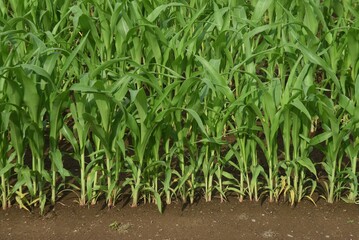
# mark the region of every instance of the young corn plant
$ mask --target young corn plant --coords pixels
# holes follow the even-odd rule
[[[339,101],[340,106],[345,110],[343,116],[341,120],[341,124],[343,124],[345,129],[349,132],[349,135],[344,139],[343,143],[345,150],[346,157],[350,160],[343,163],[344,167],[340,174],[343,180],[343,184],[348,192],[343,198],[346,202],[356,203],[358,198],[358,184],[357,163],[359,151],[358,141],[359,141],[357,128],[359,119],[358,113],[357,88],[355,88],[351,99],[350,99],[344,95],[341,95]],[[359,78],[357,78],[355,83],[357,86]]]
[[[220,138],[221,140],[226,127],[226,121],[229,115],[227,117],[223,116],[223,109],[225,106],[227,101],[232,102],[234,101],[234,97],[230,89],[226,84],[225,79],[219,74],[220,66],[220,61],[212,59],[211,61],[207,61],[201,57],[197,56],[197,58],[205,71],[203,75],[206,84],[201,91],[203,92],[201,98],[205,100],[203,103],[205,111],[203,112],[208,120],[205,123],[208,130],[206,131],[210,139],[203,139],[209,142],[204,144],[205,152],[204,159],[202,165],[205,184],[205,197],[206,201],[211,201],[212,197],[212,191],[216,188],[220,194],[222,202],[225,197],[225,193],[223,192],[222,177],[223,167],[222,162]],[[218,186],[213,186],[214,176],[217,175]]]
[[[18,75],[18,79],[21,79],[22,85],[28,91],[25,91],[23,100],[25,105],[28,109],[29,115],[24,117],[24,121],[27,127],[25,134],[28,140],[30,151],[31,149],[32,161],[32,178],[34,191],[32,194],[34,198],[33,203],[39,202],[41,212],[43,212],[47,199],[45,191],[45,184],[51,182],[51,177],[49,173],[45,168],[45,163],[44,159],[45,147],[44,135],[45,135],[43,119],[44,119],[44,109],[45,95],[40,94],[41,89],[41,85],[39,82],[42,77],[38,75],[27,77],[25,72],[19,71]],[[35,71],[35,69],[40,70],[34,65],[23,65],[23,69],[25,66],[29,70]]]
[[[119,183],[119,177],[122,165],[121,160],[121,152],[125,152],[124,147],[123,139],[125,132],[123,121],[125,115],[122,110],[117,109],[115,103],[110,96],[106,96],[105,94],[97,93],[93,93],[94,100],[97,106],[97,110],[100,114],[99,120],[97,120],[91,115],[86,113],[83,116],[89,124],[91,130],[99,139],[102,147],[105,153],[104,176],[106,176],[106,184],[104,184],[107,188],[106,200],[109,207],[113,207],[120,192]],[[95,180],[88,177],[86,181],[91,183],[96,181]],[[98,87],[98,91],[104,88]],[[88,193],[89,198],[92,193]]]
[[[305,94],[303,89],[302,91],[303,81],[305,80],[309,65],[305,65],[300,71],[301,58],[299,58],[292,68],[289,75],[281,98],[281,104],[283,108],[283,121],[281,125],[284,149],[284,161],[281,162],[281,167],[286,171],[286,183],[285,194],[289,192],[289,200],[292,205],[297,202],[300,202],[303,197],[307,195],[307,190],[310,189],[308,198],[313,201],[310,197],[316,188],[316,181],[306,175],[307,170],[317,178],[317,173],[314,164],[309,157],[310,152],[309,147],[309,140],[312,129],[312,108],[307,107],[313,105],[310,101],[306,102],[301,96]],[[298,77],[297,72],[299,72]]]
[[[63,128],[64,122],[61,114],[68,101],[69,91],[65,91],[61,93],[51,92],[48,103],[50,103],[48,108],[49,120],[49,126],[50,130],[49,137],[50,142],[49,145],[49,157],[51,160],[51,204],[54,205],[56,201],[57,195],[61,186],[58,186],[58,175],[60,175],[63,181],[67,179],[65,178],[71,176],[70,172],[64,168],[63,163],[63,156],[60,150],[59,142],[60,142],[61,129]]]
[[[283,135],[285,160],[281,164],[286,173],[286,182],[287,186],[284,193],[289,193],[289,200],[292,205],[298,202],[300,202],[303,197],[306,196],[313,201],[310,197],[316,188],[316,181],[309,177],[308,178],[307,170],[316,177],[318,175],[314,164],[309,157],[309,146],[308,142],[311,124],[311,121],[309,113],[301,102],[297,98],[286,106],[285,105],[283,125]],[[308,195],[308,189],[310,190]]]
[[[198,92],[195,92],[193,96],[192,101],[188,103],[187,93],[192,93],[191,89],[197,89],[199,84],[196,80],[198,78],[188,78],[183,83],[171,101],[172,107],[163,113],[167,115],[172,119],[173,128],[175,132],[174,154],[178,168],[173,169],[174,182],[178,182],[174,190],[181,198],[182,202],[186,204],[189,193],[192,197],[189,197],[194,200],[194,193],[197,184],[193,181],[191,184],[192,177],[195,170],[199,170],[197,163],[202,159],[198,154],[198,150],[196,142],[198,137],[195,130],[191,129],[192,123],[197,120],[203,126],[203,124],[195,110],[199,109]],[[188,165],[188,158],[186,154],[186,146],[188,146],[190,162]],[[192,157],[198,157],[198,162],[194,164],[195,159]],[[190,139],[188,139],[188,135],[190,135]]]
[[[142,177],[148,161],[151,157],[150,155],[145,155],[146,151],[147,150],[154,146],[150,143],[150,139],[158,125],[154,120],[152,109],[149,109],[146,94],[143,88],[138,90],[130,90],[131,95],[131,99],[137,111],[135,116],[130,114],[126,115],[126,121],[128,126],[131,131],[133,147],[135,155],[133,157],[129,156],[125,159],[131,171],[131,176],[126,179],[126,184],[130,185],[132,192],[132,206],[134,207],[138,205],[140,194],[143,189],[153,193],[156,200],[156,203],[159,209],[162,209],[160,196],[158,192],[156,192],[150,184],[147,173],[147,178]]]
[[[10,113],[9,111],[6,111],[6,106],[3,104],[1,104],[0,107],[1,114],[0,114],[2,121],[0,125],[0,162],[1,194],[1,201],[2,209],[5,210],[11,206],[11,198],[10,191],[11,193],[10,181],[15,165],[13,162],[14,153],[10,155],[11,147],[9,143],[9,134],[8,129]]]
[[[268,90],[264,89],[262,93],[261,100],[261,104],[263,105],[263,109],[264,115],[260,110],[254,103],[249,104],[250,109],[257,115],[262,127],[264,135],[264,141],[257,136],[253,136],[257,142],[258,146],[260,147],[264,154],[267,161],[268,168],[267,177],[266,175],[267,184],[266,188],[269,193],[269,201],[272,202],[278,199],[280,192],[278,192],[280,188],[279,184],[278,167],[278,157],[277,153],[278,145],[277,140],[279,127],[281,122],[282,116],[282,110],[277,111],[276,108],[274,98]]]
[[[252,135],[255,135],[260,128],[256,126],[256,117],[250,109],[245,104],[246,101],[251,101],[251,91],[248,91],[248,93],[244,94],[229,106],[227,114],[230,114],[234,121],[233,123],[229,122],[228,125],[230,128],[229,133],[235,137],[235,141],[229,144],[229,149],[225,156],[225,158],[229,165],[238,171],[239,175],[237,178],[232,172],[225,172],[224,177],[226,178],[225,185],[228,185],[228,189],[239,194],[239,201],[243,201],[246,196],[251,200],[259,201],[259,195],[258,191],[259,181],[258,177],[263,170],[258,163],[257,156],[257,145]]]
[[[13,80],[13,76],[10,71],[7,80],[6,90],[8,103],[9,122],[10,144],[12,146],[12,150],[15,154],[16,158],[15,162],[14,171],[18,180],[11,190],[12,191],[7,194],[11,195],[15,195],[15,199],[21,208],[28,209],[29,203],[28,199],[25,197],[29,194],[25,192],[25,184],[29,190],[32,190],[32,183],[29,176],[30,171],[24,164],[24,159],[26,144],[24,126],[22,121],[22,117],[25,113],[23,111],[20,107],[22,103],[22,96],[23,92],[20,86],[20,84]]]
[[[358,179],[358,175],[356,170],[357,168],[357,162],[359,154],[359,144],[358,142],[359,140],[357,136],[356,130],[357,129],[353,130],[354,140],[349,140],[351,139],[346,140],[346,146],[347,146],[345,150],[347,155],[348,156],[350,161],[350,165],[343,170],[344,178],[348,180],[346,184],[349,191],[349,192],[344,198],[345,201],[351,203],[358,203],[358,186],[359,188]]]
[[[87,204],[87,198],[86,183],[87,175],[88,171],[86,171],[86,146],[88,141],[89,125],[88,121],[84,118],[84,114],[90,111],[85,109],[88,108],[88,101],[85,95],[78,93],[74,92],[72,101],[70,104],[70,112],[68,115],[67,123],[63,125],[62,131],[61,131],[63,135],[66,139],[71,145],[73,149],[73,158],[77,160],[79,164],[80,176],[79,180],[80,188],[79,205],[83,206]],[[72,130],[67,124],[71,124],[73,123]]]
[[[251,126],[254,121],[252,122],[247,122],[239,126],[244,129],[238,129],[236,133],[236,142],[232,144],[230,149],[227,154],[226,159],[233,154],[236,161],[230,160],[230,165],[234,167],[239,173],[239,179],[233,177],[235,176],[230,175],[229,179],[233,179],[234,182],[231,184],[234,188],[229,189],[239,194],[239,201],[242,202],[246,196],[251,202],[252,200],[259,201],[259,189],[260,183],[259,178],[264,172],[263,168],[259,165],[257,157],[257,144],[252,136],[256,134],[256,126]],[[249,112],[245,112],[244,108],[238,108],[246,113],[252,114]],[[250,117],[246,119],[251,119]]]
[[[321,163],[325,172],[327,175],[327,182],[325,179],[322,183],[324,187],[325,195],[324,197],[328,203],[333,203],[340,196],[343,189],[342,182],[339,178],[339,173],[341,172],[342,164],[342,160],[344,156],[344,148],[343,143],[350,133],[347,127],[341,125],[338,106],[335,112],[333,112],[334,106],[333,101],[327,97],[319,95],[319,116],[322,121],[322,125],[324,132],[318,135],[311,139],[310,144],[314,146],[316,145],[320,150],[324,152],[325,158],[323,162]],[[317,145],[325,141],[325,147]]]

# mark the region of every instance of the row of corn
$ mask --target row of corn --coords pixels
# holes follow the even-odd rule
[[[132,206],[145,202],[155,202],[159,209],[177,199],[192,203],[200,196],[210,202],[215,196],[224,201],[230,195],[237,195],[240,201],[266,199],[271,202],[282,200],[295,204],[306,198],[315,202],[318,195],[331,203],[340,199],[354,203],[358,202],[358,179],[357,164],[359,149],[359,1],[353,0],[334,1],[328,0],[210,0],[179,1],[147,0],[122,1],[74,0],[0,0],[0,202],[4,210],[16,202],[22,208],[40,207],[42,212],[47,204],[53,204],[66,191],[76,192],[80,205],[94,204],[104,198],[109,207],[126,197],[131,197]]]

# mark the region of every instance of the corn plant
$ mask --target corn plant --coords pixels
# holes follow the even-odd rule
[[[0,148],[1,170],[1,175],[0,173],[1,181],[1,196],[2,207],[4,210],[11,206],[10,183],[9,183],[13,170],[15,164],[12,161],[12,157],[9,156],[10,146],[9,142],[8,133],[9,116],[10,112],[4,110],[7,108],[3,104],[0,108],[2,110],[1,117],[2,121],[1,126]]]
[[[83,116],[89,124],[90,128],[95,136],[100,140],[101,146],[105,153],[104,175],[106,176],[107,193],[106,198],[109,207],[113,206],[116,199],[120,191],[118,187],[119,181],[119,176],[121,169],[121,157],[123,156],[124,148],[123,137],[125,133],[122,123],[125,113],[115,108],[115,102],[111,101],[112,99],[103,94],[94,92],[93,100],[96,104],[96,108],[100,114],[100,120],[96,120],[92,115],[84,114]],[[87,180],[87,184],[96,181],[88,176]],[[91,193],[88,192],[88,197],[91,197]],[[98,85],[96,89],[102,89]],[[92,188],[91,187],[87,187],[87,191]],[[116,119],[113,121],[110,119]]]
[[[89,107],[86,99],[86,95],[76,94],[74,97],[73,101],[70,105],[70,109],[71,117],[69,121],[73,121],[73,131],[67,124],[63,124],[62,133],[66,139],[71,145],[74,152],[72,157],[78,161],[79,165],[80,173],[80,177],[79,181],[80,185],[80,191],[79,204],[84,206],[87,202],[86,179],[87,178],[86,163],[85,156],[86,158],[86,147],[88,139],[89,123],[84,117],[86,110],[85,108]]]
[[[49,115],[50,129],[49,138],[50,142],[49,151],[49,157],[51,160],[51,173],[52,177],[51,182],[51,204],[55,204],[58,192],[61,186],[58,186],[58,180],[57,176],[60,175],[63,180],[67,177],[71,176],[70,172],[64,168],[62,158],[63,156],[60,150],[59,143],[60,139],[60,135],[62,127],[63,127],[64,121],[62,117],[60,117],[63,109],[66,104],[66,99],[69,95],[68,90],[59,94],[55,93],[52,93],[49,98],[49,102],[51,102],[49,109]]]

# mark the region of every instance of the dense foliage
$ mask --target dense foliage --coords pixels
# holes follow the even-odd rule
[[[73,190],[79,195],[79,205],[94,204],[103,197],[111,207],[123,196],[130,194],[133,207],[140,202],[155,202],[161,211],[163,203],[169,204],[175,199],[193,202],[198,195],[209,201],[216,195],[224,201],[229,194],[237,194],[240,199],[277,201],[281,198],[294,204],[317,193],[331,203],[339,198],[352,203],[358,201],[358,179],[357,164],[359,149],[359,2],[355,0],[332,1],[328,0],[199,0],[189,1],[137,0],[133,1],[63,0],[0,0],[0,191],[2,207],[6,209],[16,201],[24,209],[39,205],[42,212],[46,204],[54,204],[63,191]]]

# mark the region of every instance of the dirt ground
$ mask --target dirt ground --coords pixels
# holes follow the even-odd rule
[[[28,239],[74,239],[78,240],[99,239],[123,240],[130,239],[229,239],[351,239],[359,239],[359,206],[354,204],[336,203],[331,205],[321,201],[315,206],[310,202],[304,202],[294,207],[284,203],[257,203],[248,201],[240,203],[234,198],[222,204],[216,199],[208,204],[203,200],[193,205],[183,206],[179,201],[167,206],[163,214],[159,213],[156,206],[152,204],[148,204],[133,208],[128,205],[122,206],[118,204],[116,208],[108,209],[100,204],[95,206],[81,208],[75,202],[75,198],[69,197],[57,203],[54,209],[48,212],[45,216],[41,216],[37,213],[30,213],[15,206],[8,210],[0,212],[0,240],[11,239],[17,240]]]

